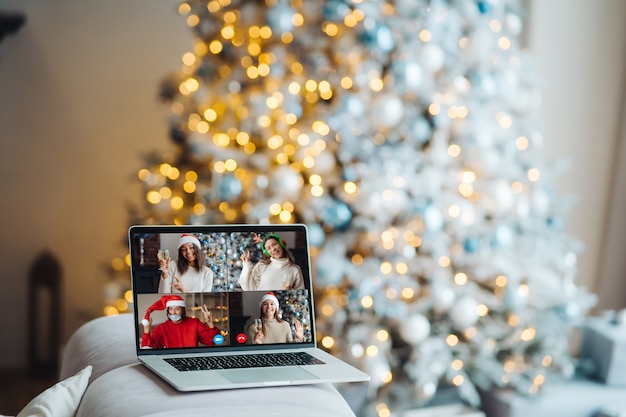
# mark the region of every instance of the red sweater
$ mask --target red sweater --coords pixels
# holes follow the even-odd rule
[[[210,328],[199,320],[192,317],[187,317],[181,322],[175,323],[168,319],[154,328],[150,334],[142,333],[141,348],[167,348],[194,347],[198,346],[199,342],[208,345],[214,346],[213,338],[221,331],[216,327]]]

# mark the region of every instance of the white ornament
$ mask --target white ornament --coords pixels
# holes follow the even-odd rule
[[[475,224],[476,219],[476,210],[474,205],[465,200],[461,200],[457,202],[457,204],[461,210],[460,214],[459,219],[463,225],[467,226]]]
[[[478,304],[476,300],[469,296],[465,296],[454,305],[449,311],[449,315],[454,325],[461,329],[464,329],[476,323],[478,319],[478,316],[476,311]]]
[[[506,181],[502,180],[492,184],[488,188],[488,194],[485,198],[489,203],[491,212],[501,215],[508,213],[513,207],[515,200],[515,198],[510,186]]]
[[[470,61],[477,62],[488,62],[488,54],[492,51],[493,37],[486,28],[482,30],[478,29],[469,36],[469,47],[467,51]]]
[[[418,344],[425,340],[429,336],[431,327],[428,319],[421,314],[415,314],[410,316],[407,320],[402,323],[399,329],[401,335],[404,340],[414,345]]]
[[[402,88],[408,91],[417,92],[423,84],[424,80],[423,70],[422,69],[418,62],[411,60],[407,61],[397,61],[392,64],[392,68],[393,72],[397,78],[398,84]]]
[[[444,224],[444,220],[443,215],[439,209],[432,206],[426,208],[424,215],[424,220],[426,227],[429,231],[438,231],[442,229]]]
[[[514,241],[515,237],[514,231],[507,225],[498,225],[495,230],[495,238],[497,243],[503,247],[507,247],[511,246]]]
[[[450,287],[446,287],[441,285],[435,285],[432,289],[432,294],[431,296],[433,308],[436,312],[442,312],[446,311],[453,305],[455,298],[455,293]]]
[[[384,94],[375,99],[372,105],[370,116],[371,122],[374,127],[378,129],[386,129],[395,127],[402,121],[404,114],[404,104],[401,99],[397,96],[389,94]]]
[[[443,50],[437,45],[429,43],[430,44],[425,45],[420,55],[421,60],[421,64],[423,68],[432,73],[439,71],[444,65],[445,61],[445,56]]]
[[[342,111],[345,111],[355,118],[362,117],[365,113],[365,108],[364,101],[358,97],[354,95],[350,95],[343,99],[341,103]]]
[[[520,34],[522,30],[523,24],[521,17],[517,14],[513,13],[507,13],[505,20],[506,25],[509,31],[515,35],[519,35]]]
[[[281,167],[273,171],[271,175],[270,185],[276,194],[286,199],[296,200],[300,194],[300,190],[303,185],[303,180],[299,173],[296,172],[288,167]]]
[[[372,378],[370,383],[373,387],[377,387],[381,386],[385,384],[391,371],[389,364],[380,357],[383,355],[378,355],[376,359],[371,360],[366,367],[366,370]]]
[[[433,381],[429,381],[421,385],[417,385],[415,389],[416,396],[422,400],[429,400],[433,398],[436,393],[437,389],[437,385]]]

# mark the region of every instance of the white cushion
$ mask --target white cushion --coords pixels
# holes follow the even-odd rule
[[[87,366],[76,374],[56,384],[37,396],[32,400],[18,413],[17,417],[35,416],[40,417],[74,417],[88,384],[92,371],[92,366]]]

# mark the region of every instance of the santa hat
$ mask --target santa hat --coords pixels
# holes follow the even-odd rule
[[[199,248],[201,248],[201,244],[200,242],[195,236],[187,234],[182,234],[179,240],[178,244],[178,248],[179,248],[184,244],[188,243],[192,243],[193,244]]]
[[[261,307],[262,306],[264,301],[269,300],[275,304],[278,317],[282,317],[280,310],[278,298],[275,296],[273,292],[268,292],[262,296],[259,302],[259,307]]]
[[[164,295],[158,300],[150,306],[147,309],[142,322],[143,326],[148,326],[151,312],[157,310],[164,310],[170,307],[176,306],[185,307],[185,303],[184,299],[180,296],[176,295]]]
[[[264,301],[268,300],[272,301],[275,305],[278,310],[279,306],[279,302],[277,298],[274,294],[273,292],[268,292],[262,296],[259,302],[259,307],[261,307]]]

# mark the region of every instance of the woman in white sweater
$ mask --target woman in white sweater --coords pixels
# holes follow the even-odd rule
[[[294,327],[295,339],[288,322],[283,320],[279,308],[279,302],[276,296],[271,292],[263,295],[259,302],[261,319],[256,321],[249,326],[247,331],[249,339],[254,344],[289,343],[304,341],[304,333],[302,324],[298,321],[294,321]]]
[[[263,252],[264,256],[253,268],[250,257],[250,251],[246,250],[241,256],[243,262],[243,266],[239,281],[241,288],[246,291],[259,290],[304,289],[304,281],[301,269],[295,262],[293,256],[286,247],[285,241],[279,236],[275,234],[268,234],[263,238],[261,248]]]
[[[213,286],[214,275],[212,271],[206,264],[204,253],[202,252],[200,241],[193,235],[183,234],[179,240],[178,247],[178,258],[177,262],[170,262],[170,259],[164,260],[159,260],[159,266],[161,270],[161,277],[158,292],[163,293],[209,292],[212,292]]]

